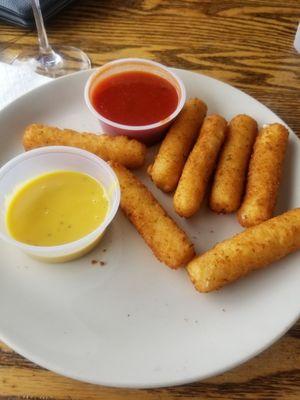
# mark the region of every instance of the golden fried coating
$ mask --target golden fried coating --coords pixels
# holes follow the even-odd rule
[[[257,122],[247,115],[238,115],[231,120],[228,129],[225,143],[222,150],[216,171],[212,188],[210,199],[210,208],[217,213],[230,213],[236,211],[240,206],[244,192],[247,170],[254,142],[257,135]]]
[[[245,227],[256,225],[272,217],[276,202],[278,190],[282,173],[283,164],[288,141],[288,130],[282,125],[276,123],[264,127],[260,132],[256,140],[253,153],[250,162],[245,196],[242,205],[237,214],[240,224]]]
[[[247,229],[241,233],[216,245],[215,247],[202,255],[197,257],[188,264],[187,269],[189,275],[197,290],[201,292],[209,292],[217,289],[246,275],[252,271],[263,267],[282,258],[290,253],[300,249],[300,208],[296,208],[253,227]]]
[[[167,193],[175,190],[183,169],[185,162],[196,139],[200,128],[207,111],[207,107],[205,103],[196,98],[188,100],[183,109],[167,133],[161,145],[158,153],[152,166],[148,168],[148,172],[156,186]]]
[[[159,260],[163,262],[170,267],[175,269],[185,265],[193,258],[195,254],[193,245],[190,241],[187,236],[167,214],[162,207],[149,191],[129,170],[117,163],[110,163],[114,170],[118,178],[121,189],[121,208]]]
[[[23,145],[25,150],[29,150],[40,147],[58,145],[76,147],[83,149],[95,154],[106,161],[110,160],[118,162],[129,168],[136,168],[140,167],[144,164],[146,152],[146,146],[138,141],[122,136],[99,135],[88,133],[79,133],[70,129],[61,129],[54,127],[38,124],[31,124],[25,130],[23,138]]]
[[[205,118],[199,136],[195,145],[189,156],[185,165],[174,196],[174,207],[176,211],[180,216],[188,218],[195,214],[200,207],[206,191],[207,185],[215,166],[220,149],[224,141],[227,123],[225,119],[218,115],[212,115]]]

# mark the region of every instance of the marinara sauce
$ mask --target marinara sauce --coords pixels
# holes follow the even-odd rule
[[[90,94],[92,104],[99,114],[111,121],[125,125],[140,126],[152,124],[163,120],[172,114],[175,110],[178,104],[178,95],[174,86],[167,80],[155,74],[141,71],[129,71],[113,75],[99,82],[93,89]]]

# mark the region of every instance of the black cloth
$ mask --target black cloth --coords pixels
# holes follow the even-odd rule
[[[30,0],[0,0],[0,19],[10,23],[15,24],[20,26],[31,27],[34,25],[34,21],[32,9]],[[40,0],[40,3],[43,16],[45,20],[51,17],[57,13],[68,4],[74,0]]]

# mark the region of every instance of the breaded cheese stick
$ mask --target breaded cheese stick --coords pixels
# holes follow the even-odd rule
[[[185,265],[195,256],[194,248],[187,236],[167,214],[162,207],[150,192],[129,170],[117,163],[110,163],[114,170],[118,178],[121,189],[121,208],[159,260],[174,269]]]
[[[255,120],[246,115],[236,115],[231,121],[229,125],[225,142],[220,157],[214,178],[210,199],[210,208],[217,213],[230,213],[236,211],[240,206],[244,192],[247,170],[253,146],[257,133],[257,124]]]
[[[245,231],[233,237],[218,244],[213,248],[202,255],[197,257],[188,264],[187,269],[189,275],[197,290],[201,292],[209,292],[220,288],[227,284],[236,280],[252,271],[263,267],[282,258],[290,253],[300,249],[300,208],[296,208],[262,223],[254,227],[246,229]]]
[[[200,128],[207,111],[207,107],[205,103],[196,98],[188,100],[183,109],[167,133],[163,141],[153,164],[148,168],[148,172],[157,187],[166,192],[170,192],[175,190],[183,169],[185,162],[196,139]]]
[[[282,173],[283,164],[288,141],[288,130],[281,124],[276,123],[264,127],[260,132],[256,140],[253,153],[250,162],[245,196],[242,205],[237,214],[240,224],[245,227],[256,225],[272,217],[276,202],[278,190]]]
[[[210,115],[204,119],[200,134],[194,147],[189,156],[185,165],[174,196],[174,207],[176,211],[180,216],[188,218],[195,214],[200,207],[206,191],[207,185],[215,166],[220,149],[224,141],[227,123],[225,119],[218,115]]]
[[[23,145],[26,150],[47,146],[58,145],[76,147],[83,149],[95,154],[106,161],[110,160],[119,162],[129,168],[138,168],[144,164],[146,153],[146,146],[136,140],[127,138],[126,136],[121,136],[99,135],[88,133],[79,133],[70,129],[60,129],[55,127],[39,124],[30,124],[25,130],[23,138]]]

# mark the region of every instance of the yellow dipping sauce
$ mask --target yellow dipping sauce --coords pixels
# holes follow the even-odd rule
[[[60,245],[80,239],[94,230],[104,221],[109,207],[109,202],[104,187],[96,180],[87,174],[70,171],[58,171],[41,175],[27,182],[14,194],[7,207],[6,222],[9,233],[15,240],[28,244],[38,246],[51,246]]]

